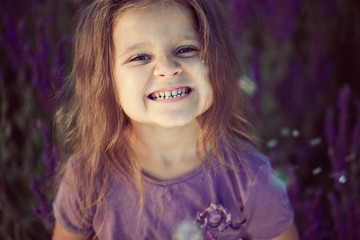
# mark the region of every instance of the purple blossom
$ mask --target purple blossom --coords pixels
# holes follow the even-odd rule
[[[335,128],[334,119],[334,111],[332,108],[328,108],[325,117],[325,128],[324,130],[327,141],[328,147],[327,153],[331,164],[332,169],[335,173],[341,171],[342,167],[341,161],[338,156],[336,150],[335,146],[337,145],[335,144],[336,138]],[[336,184],[337,183],[337,179],[335,179]]]
[[[360,153],[360,118],[357,124],[356,124],[352,133],[352,144],[355,152],[356,151]]]
[[[57,54],[55,58],[55,62],[53,71],[52,76],[54,76],[53,83],[54,81],[55,89],[61,89],[63,85],[63,81],[65,77],[65,73],[66,57],[67,49],[65,48],[69,47],[70,43],[70,38],[67,34],[66,36],[62,37],[58,43],[57,46]]]
[[[326,136],[327,144],[331,147],[333,147],[335,144],[336,135],[335,131],[334,116],[334,112],[333,108],[329,107],[328,108],[325,115],[324,132],[325,138]]]
[[[359,221],[357,221],[357,218],[359,218],[360,211],[358,214],[356,211],[356,204],[358,200],[358,196],[357,195],[353,195],[349,201],[346,211],[348,214],[348,218],[347,227],[349,230],[349,238],[352,239],[356,239],[357,234]]]
[[[316,92],[322,92],[326,90],[326,84],[330,81],[331,77],[331,74],[333,74],[333,61],[330,57],[325,54],[326,52],[325,47],[323,43],[323,40],[319,38],[319,39],[314,40],[314,42],[312,48],[312,56],[310,60],[309,60],[311,65],[314,72],[315,82],[316,88]]]
[[[9,61],[11,67],[13,71],[17,70],[18,65],[19,66],[21,59],[18,53],[19,53],[21,49],[19,48],[18,37],[19,30],[15,23],[14,24],[13,19],[6,15],[5,16],[4,22],[5,28],[5,32],[4,37],[1,33],[0,36],[0,43],[2,46],[6,46],[4,49],[7,57]]]
[[[246,30],[251,29],[254,24],[255,20],[256,9],[257,1],[241,0],[228,0],[228,7],[230,10],[229,18],[230,28],[234,35],[241,35],[244,30]]]
[[[330,192],[329,194],[328,192],[327,198],[330,203],[331,207],[331,211],[333,219],[335,223],[336,232],[337,232],[339,239],[342,239],[344,236],[345,229],[344,228],[344,218],[342,215],[341,207],[339,202],[334,193]]]
[[[352,144],[355,152],[356,150],[360,155],[360,99],[355,99],[354,104],[355,110],[356,108],[357,118],[357,122],[354,128],[352,135]]]
[[[338,123],[338,132],[336,141],[338,157],[342,159],[345,157],[347,151],[348,141],[347,130],[348,132],[348,111],[349,107],[350,91],[350,87],[347,83],[346,85],[342,87],[339,94],[338,103],[339,116]]]
[[[236,0],[228,0],[228,7],[230,10],[229,20],[231,28],[235,35],[239,35],[246,31],[256,28],[261,29],[261,28],[274,39],[275,39],[281,43],[290,39],[293,35],[297,24],[300,7],[302,0],[294,0],[290,1],[284,0],[266,1]]]
[[[51,209],[50,205],[46,197],[42,191],[39,182],[34,178],[32,178],[29,184],[29,187],[33,193],[34,193],[38,200],[41,206],[45,208],[46,209]]]
[[[57,148],[52,143],[50,136],[46,127],[42,121],[41,120],[37,120],[37,126],[40,130],[43,139],[44,147],[43,159],[45,166],[45,171],[44,176],[45,174],[45,179],[50,179],[54,177],[58,169],[58,165],[59,153]]]
[[[282,43],[292,38],[298,19],[299,12],[301,8],[300,6],[303,0],[275,0],[273,1],[267,1],[263,2],[263,6],[265,11],[265,18],[264,20],[269,33],[273,37],[280,43]]]
[[[39,218],[42,221],[52,226],[54,222],[54,218],[52,214],[52,207],[47,198],[41,189],[40,186],[39,182],[34,178],[32,178],[29,184],[30,189],[34,194],[39,202],[39,206],[33,206],[33,209],[35,213]]]

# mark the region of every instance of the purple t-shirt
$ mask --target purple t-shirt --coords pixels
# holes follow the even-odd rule
[[[258,239],[270,239],[275,237],[290,228],[293,220],[293,212],[288,199],[286,188],[273,171],[267,158],[252,148],[242,153],[244,161],[241,165],[237,159],[229,159],[228,161],[237,171],[218,163],[216,170],[205,163],[205,170],[201,167],[182,177],[167,181],[162,181],[143,175],[143,180],[145,191],[145,204],[140,218],[138,218],[139,206],[139,195],[127,181],[114,180],[105,199],[94,207],[91,218],[87,219],[83,218],[78,206],[79,194],[67,184],[66,178],[61,184],[54,205],[54,212],[56,219],[63,228],[72,233],[83,234],[96,233],[97,238],[101,240],[123,239],[146,240],[193,239],[244,240],[250,237]]]

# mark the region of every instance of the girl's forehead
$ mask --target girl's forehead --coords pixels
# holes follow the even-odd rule
[[[175,4],[157,4],[144,7],[132,6],[122,10],[118,14],[115,20],[114,25],[114,31],[121,25],[120,29],[126,29],[134,31],[138,30],[140,26],[144,26],[144,20],[146,25],[150,28],[156,28],[157,24],[163,25],[162,23],[170,21],[176,16],[179,20],[175,25],[180,25],[186,22],[191,22],[192,30],[196,31],[197,27],[194,15],[188,8],[181,5]],[[157,20],[161,19],[161,21]]]
[[[114,25],[114,39],[120,46],[127,42],[139,42],[147,40],[145,39],[154,40],[161,40],[165,38],[171,38],[175,41],[179,38],[185,38],[194,40],[198,40],[198,35],[192,15],[188,9],[177,5],[169,5],[160,10],[156,8],[149,8],[138,11],[135,9],[128,10],[119,15]]]
[[[115,23],[119,21],[124,15],[148,15],[150,14],[163,15],[167,12],[171,11],[175,8],[181,11],[190,17],[194,17],[192,13],[188,7],[183,5],[167,1],[159,1],[155,3],[147,1],[139,1],[139,2],[132,4],[125,5],[125,6],[120,9],[119,10],[116,18],[115,19]]]

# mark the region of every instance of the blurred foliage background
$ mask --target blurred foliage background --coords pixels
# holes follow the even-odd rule
[[[360,99],[360,0],[271,0],[222,0],[228,12],[229,25],[238,43],[237,52],[242,63],[243,73],[238,84],[252,99],[259,122],[258,126],[262,141],[262,150],[269,155],[273,165],[288,186],[289,195],[295,210],[296,220],[302,239],[358,239],[360,218]],[[51,204],[53,193],[52,179],[57,170],[57,150],[53,143],[52,130],[52,118],[59,99],[56,94],[71,66],[71,32],[75,13],[86,0],[35,0],[21,1],[1,0],[0,5],[1,32],[0,37],[0,233],[0,239],[50,239],[53,223]]]

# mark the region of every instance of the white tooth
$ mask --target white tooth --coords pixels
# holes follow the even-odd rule
[[[183,92],[182,91],[181,96],[184,96],[186,94]]]
[[[183,89],[178,89],[177,92],[179,94],[181,94],[182,90]]]
[[[173,98],[176,98],[177,96],[178,95],[174,95]]]
[[[159,95],[162,97],[166,96],[165,95],[165,93],[163,92],[159,92]]]
[[[173,96],[177,95],[177,90],[173,90],[172,93]]]
[[[166,96],[165,95],[164,99],[168,99],[170,97]]]
[[[157,91],[154,95],[157,97],[159,97],[160,96],[158,92]]]
[[[182,88],[182,94],[186,92],[186,88]]]
[[[171,96],[171,92],[170,91],[166,91],[165,94],[167,97]]]

